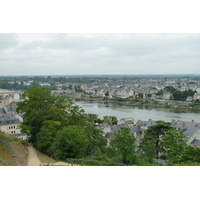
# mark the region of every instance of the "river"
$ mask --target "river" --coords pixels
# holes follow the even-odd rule
[[[99,118],[102,118],[107,115],[110,116],[116,116],[119,121],[121,118],[125,118],[132,117],[135,121],[140,120],[150,120],[148,119],[157,120],[162,120],[167,122],[171,122],[172,120],[173,119],[178,120],[191,121],[192,119],[196,121],[196,122],[200,122],[200,111],[191,110],[191,109],[160,108],[151,107],[143,105],[142,106],[126,105],[122,105],[118,103],[104,102],[100,102],[84,101],[74,100],[75,103],[84,109],[86,113],[90,113],[97,114]]]

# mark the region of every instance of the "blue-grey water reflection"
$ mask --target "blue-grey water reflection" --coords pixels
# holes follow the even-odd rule
[[[112,116],[116,116],[118,119],[130,117],[134,118],[135,121],[139,120],[146,120],[150,119],[155,120],[163,120],[169,122],[171,122],[172,119],[181,120],[191,121],[193,119],[198,122],[200,122],[200,111],[198,111],[187,109],[183,109],[161,108],[155,108],[148,106],[143,106],[145,105],[140,106],[128,105],[122,105],[118,103],[101,102],[97,102],[83,101],[74,100],[75,103],[84,109],[86,113],[92,113],[96,114],[101,118],[106,115]]]

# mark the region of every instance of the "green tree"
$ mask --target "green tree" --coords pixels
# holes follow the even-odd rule
[[[136,139],[135,137],[129,134],[130,132],[130,128],[126,127],[121,127],[121,129],[117,134],[116,132],[115,137],[111,142],[112,147],[114,148],[118,155],[120,155],[122,158],[122,162],[127,165],[132,164],[134,164],[136,161],[136,156],[135,147],[134,143]]]
[[[107,98],[109,96],[109,92],[106,92],[105,95]]]
[[[162,89],[160,90],[156,93],[154,93],[158,96],[162,96],[163,94],[163,90]]]
[[[148,161],[146,162],[153,163],[154,161],[155,156],[156,158],[156,148],[154,142],[150,140],[143,140],[143,141],[140,145],[140,149],[138,151],[141,157],[143,157]]]
[[[37,141],[36,145],[37,149],[45,153],[51,154],[50,153],[50,149],[53,142],[56,136],[56,132],[58,131],[61,124],[59,121],[48,120],[50,121],[45,121],[44,124],[40,130],[37,135]]]
[[[86,150],[85,155],[86,156],[94,155],[96,151],[103,153],[105,152],[105,149],[107,145],[107,141],[105,137],[99,132],[101,132],[100,130],[95,128],[92,124],[86,124],[88,125],[84,126],[84,130],[86,134],[86,136],[89,142]]]
[[[64,127],[63,129],[58,131],[57,134],[56,139],[53,145],[52,146],[52,151],[54,156],[62,160],[66,160],[68,158],[80,158],[84,156],[89,143],[87,136],[85,132],[82,128],[81,126],[74,125],[72,126]]]
[[[177,163],[187,164],[190,163],[200,163],[200,148],[197,147],[195,148],[191,146],[187,146],[187,147],[183,153],[182,156]]]
[[[167,86],[163,89],[167,92],[169,92],[173,93],[176,89],[172,86]]]
[[[105,123],[109,123],[107,124],[111,125],[117,124],[118,121],[116,116],[103,116],[103,122]]]
[[[46,87],[32,87],[32,88],[24,92],[22,96],[24,100],[24,101],[18,103],[17,112],[22,113],[24,113],[23,120],[21,127],[22,131],[27,133],[30,134],[31,140],[31,142],[35,143],[37,138],[36,136],[39,131],[44,124],[44,122],[50,120],[62,122],[61,123],[62,126],[68,124],[69,121],[68,116],[71,115],[70,111],[68,110],[73,110],[71,101],[61,96],[57,96],[57,97],[51,94],[51,90],[50,90]]]
[[[157,121],[155,126],[149,126],[145,133],[144,137],[141,141],[140,146],[139,148],[147,154],[146,150],[146,146],[148,143],[148,147],[150,147],[155,151],[155,155],[157,156],[157,159],[161,153],[162,154],[165,150],[163,144],[163,136],[166,135],[168,130],[172,130],[175,128],[171,127],[171,123],[166,122],[162,121]],[[151,142],[149,145],[148,141],[152,141]],[[150,154],[153,155],[153,153]]]
[[[94,123],[94,120],[95,122],[98,118],[98,115],[97,114],[89,113],[88,112],[87,116],[89,120],[89,121]]]
[[[138,97],[140,98],[143,98],[143,93],[138,93]]]
[[[171,130],[168,130],[166,135],[163,136],[163,144],[165,149],[165,153],[167,157],[166,157],[169,163],[173,164],[174,163],[179,163],[183,155],[183,153],[186,149],[187,145],[185,140],[185,136],[178,131],[169,129]]]

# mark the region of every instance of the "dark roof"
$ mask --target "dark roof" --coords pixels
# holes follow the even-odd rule
[[[13,115],[5,114],[1,117],[0,118],[0,126],[5,125],[11,124],[9,125],[14,124],[12,125],[16,124],[20,124],[21,123],[19,119],[15,118]]]
[[[195,143],[199,148],[200,146],[200,140],[196,139],[194,139],[190,144],[194,145]]]
[[[200,130],[200,123],[196,122],[191,122],[178,120],[178,121],[173,120],[172,123],[172,128],[173,126],[176,130],[183,131],[183,133],[186,137],[186,139],[189,139],[199,128]]]
[[[135,126],[130,128],[131,129],[130,133],[132,136],[135,132],[138,136],[140,134],[140,130],[138,126]]]
[[[118,132],[119,129],[120,131],[121,127],[129,127],[125,124],[120,124],[118,125],[113,125],[111,129],[113,132]]]
[[[134,124],[134,121],[132,120],[131,120],[124,121],[128,124]]]
[[[19,133],[17,134],[13,134],[13,136],[27,136],[27,133]]]
[[[5,109],[4,108],[0,108],[0,113],[2,113],[6,114]]]
[[[115,135],[114,133],[108,132],[110,133],[106,133],[105,137],[108,139],[114,139]]]
[[[17,105],[15,102],[13,102],[5,106],[8,111],[16,111]]]

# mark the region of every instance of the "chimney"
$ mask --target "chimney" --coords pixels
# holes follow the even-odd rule
[[[186,127],[186,124],[184,123],[182,123],[182,128]]]
[[[198,127],[198,124],[195,124],[195,127]]]
[[[197,146],[195,142],[194,144],[194,148],[198,147]]]
[[[194,119],[192,119],[192,122],[194,122]]]

